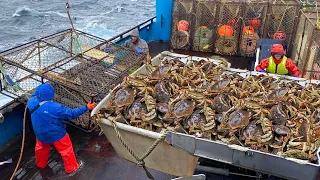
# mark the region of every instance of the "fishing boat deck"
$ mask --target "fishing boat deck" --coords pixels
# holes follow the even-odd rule
[[[62,160],[60,156],[53,147],[52,149],[51,147],[48,165],[45,169],[38,169],[35,165],[34,149],[35,145],[35,136],[31,133],[26,134],[26,139],[23,157],[22,161],[15,179],[24,180],[58,179],[61,180],[96,180],[101,179],[116,180],[134,180],[147,179],[145,172],[142,168],[121,158],[117,155],[104,135],[98,137],[98,133],[86,133],[72,127],[68,127],[67,130],[69,132],[74,148],[78,160],[82,160],[84,164],[80,171],[73,176],[69,176],[65,173]],[[5,151],[0,155],[0,162],[12,158],[14,162],[11,164],[6,164],[0,167],[0,180],[8,180],[12,174],[16,165],[19,155],[21,144],[21,140],[19,140],[13,144]],[[148,169],[156,179],[167,180],[175,177],[154,170]]]
[[[104,135],[100,136],[96,133],[86,133],[73,127],[67,127],[67,130],[71,137],[77,158],[83,161],[84,165],[80,171],[73,176],[69,176],[65,173],[62,160],[60,156],[54,148],[51,148],[49,160],[47,168],[40,170],[35,165],[34,149],[35,145],[35,137],[33,133],[27,133],[22,161],[15,178],[20,180],[29,179],[35,180],[48,179],[64,179],[68,180],[75,179],[79,180],[86,179],[100,179],[133,180],[148,179],[143,169],[140,167],[121,158],[116,154],[111,145]],[[4,180],[9,179],[13,172],[19,157],[19,155],[21,144],[21,140],[17,138],[18,140],[0,154],[0,162],[13,158],[13,163],[0,166],[0,180]],[[235,68],[249,69],[251,66],[251,59],[240,57],[225,57],[232,65]],[[151,57],[153,57],[161,52],[170,50],[169,43],[163,42],[153,42],[149,44]],[[176,177],[150,169],[151,174],[158,180],[169,180]],[[207,57],[215,55],[210,53],[204,53],[185,51],[174,51],[174,52],[183,54]],[[211,174],[206,179],[248,179],[248,177],[239,178],[239,176],[229,176],[229,177]]]

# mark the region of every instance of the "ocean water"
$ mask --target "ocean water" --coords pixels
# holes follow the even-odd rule
[[[72,28],[68,19],[66,11],[66,0],[0,0],[0,51],[13,47],[68,28]],[[75,28],[106,39],[110,38],[124,31],[137,25],[154,16],[155,16],[155,0],[69,0],[70,12]],[[10,100],[1,95],[0,96],[0,106]]]

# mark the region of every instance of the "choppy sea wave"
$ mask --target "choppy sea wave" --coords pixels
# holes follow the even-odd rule
[[[28,0],[24,1],[16,0],[8,1],[0,0],[0,7],[2,10],[0,16],[0,51],[28,41],[60,31],[71,27],[69,20],[68,21],[64,0]],[[92,1],[70,0],[70,11],[75,27],[80,30],[99,36],[106,39],[111,37],[148,19],[155,15],[155,0],[116,0],[94,0]]]
[[[28,42],[33,40],[72,27],[67,17],[65,0],[13,0],[9,1],[5,0],[0,0],[0,51]],[[70,12],[75,28],[100,37],[106,39],[110,38],[154,16],[155,14],[155,0],[94,0],[90,1],[76,0],[70,0]],[[9,99],[1,95],[0,96],[0,106],[8,102]]]

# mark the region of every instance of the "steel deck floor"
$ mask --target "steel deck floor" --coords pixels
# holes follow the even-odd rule
[[[117,155],[104,135],[98,137],[97,133],[86,133],[72,127],[68,127],[67,129],[70,135],[76,154],[78,160],[82,160],[84,164],[80,171],[73,176],[69,176],[65,173],[62,160],[60,156],[53,147],[51,148],[49,160],[47,168],[39,170],[35,165],[34,149],[35,141],[35,136],[31,133],[27,133],[23,158],[19,169],[15,179],[24,180],[30,179],[34,180],[49,179],[56,180],[54,179],[65,180],[98,180],[102,179],[109,180],[137,180],[148,179],[143,169],[140,167],[121,158]],[[9,179],[13,172],[19,156],[21,139],[19,140],[2,153],[0,157],[0,162],[13,157],[14,163],[0,166],[0,179],[5,180]],[[175,177],[153,170],[149,169],[151,173],[155,178],[155,179],[168,180]]]

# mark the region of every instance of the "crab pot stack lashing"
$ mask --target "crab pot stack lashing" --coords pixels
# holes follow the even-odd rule
[[[293,52],[293,56],[303,76],[309,79],[313,79],[320,80],[320,28],[319,23],[317,19],[317,13],[314,11],[302,11],[301,9],[300,19],[296,36],[294,43]]]
[[[171,46],[172,49],[189,50],[191,49],[192,39],[193,39],[191,35],[194,32],[192,32],[194,21],[193,15],[194,11],[194,1],[192,0],[174,0],[173,10],[172,17],[172,25],[170,42]]]
[[[118,46],[112,43],[108,43],[112,51],[108,53],[101,50],[100,46],[105,45],[105,40],[80,31],[65,30],[50,36],[31,42],[9,50],[2,52],[0,60],[8,76],[14,82],[14,86],[7,86],[2,90],[14,98],[18,98],[24,94],[32,94],[37,86],[43,83],[51,83],[55,88],[55,95],[54,100],[62,104],[73,108],[85,105],[92,100],[99,101],[101,96],[107,94],[109,89],[121,82],[122,78],[128,74],[129,69],[137,65],[143,61],[144,56],[138,54]],[[89,131],[97,127],[94,121],[89,118],[89,112],[77,119],[73,121],[73,125],[85,129]]]
[[[228,144],[233,144],[285,157],[289,157],[307,161],[318,164],[316,152],[320,144],[320,116],[319,85],[313,84],[301,85],[295,81],[287,81],[278,77],[268,76],[258,73],[240,75],[222,63],[215,63],[204,60],[195,61],[189,59],[185,64],[178,58],[167,58],[158,66],[147,65],[148,74],[137,74],[124,78],[124,81],[111,92],[111,98],[99,112],[98,117],[107,119],[156,132],[167,130],[191,135]]]
[[[195,23],[193,33],[194,31],[194,36],[193,40],[192,49],[193,51],[208,52],[213,52],[214,46],[214,41],[216,38],[216,33],[217,29],[216,22],[217,4],[215,0],[209,1],[204,1],[198,0],[200,1],[195,1]]]

